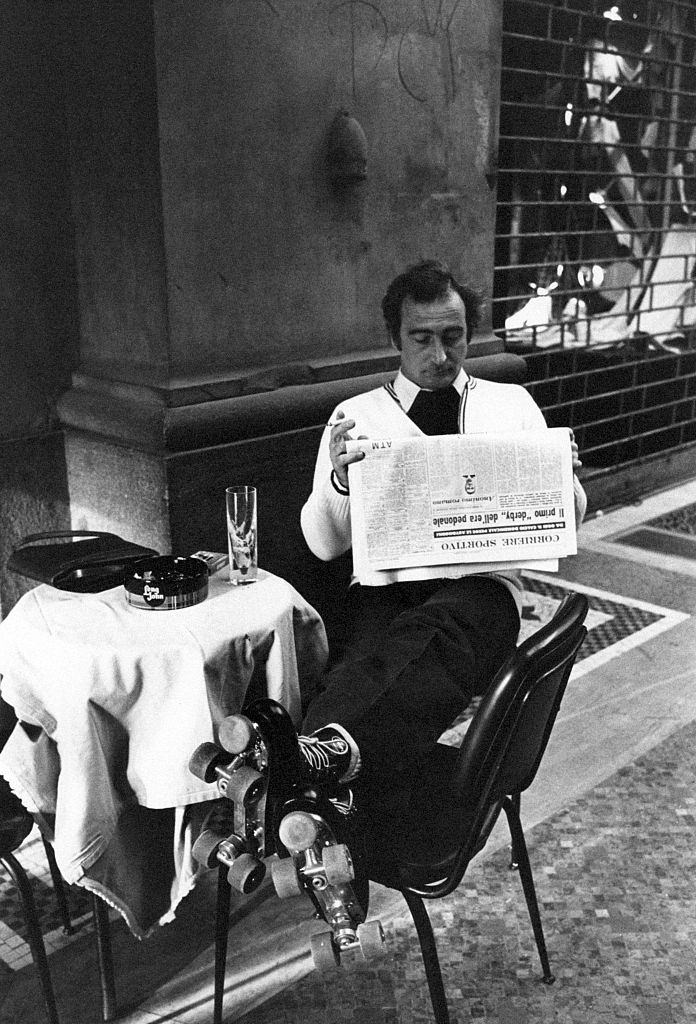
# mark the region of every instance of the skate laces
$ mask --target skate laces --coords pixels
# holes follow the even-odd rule
[[[316,736],[299,736],[298,741],[303,755],[310,766],[317,771],[330,768],[334,763],[334,758],[338,756],[345,756],[349,754],[350,748],[346,740],[340,736],[336,735],[330,739],[322,739]]]
[[[348,788],[345,796],[337,797],[330,797],[329,801],[335,809],[341,814],[345,816],[351,814],[354,808],[354,795],[352,789]]]

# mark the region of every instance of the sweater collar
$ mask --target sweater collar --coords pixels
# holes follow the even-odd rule
[[[399,370],[393,382],[393,391],[401,406],[406,413],[409,410],[421,388],[409,379]],[[469,375],[461,367],[459,372],[453,383],[453,385],[460,395],[462,395],[469,380]]]

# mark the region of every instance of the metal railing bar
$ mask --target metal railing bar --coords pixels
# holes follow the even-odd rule
[[[586,78],[579,79],[577,74],[560,70],[544,71],[519,65],[513,65],[502,63],[501,68],[502,73],[513,73],[517,75],[525,75],[537,81],[548,79],[557,82],[569,82],[578,88],[585,85]],[[675,91],[672,86],[659,84],[654,88],[662,94]],[[694,96],[694,90],[685,87],[679,94],[685,96]],[[690,62],[682,65],[689,71],[693,66]],[[670,68],[673,62],[670,60]],[[591,80],[597,82],[599,80]]]
[[[616,439],[594,446],[590,446],[583,448],[583,453],[586,458],[590,457],[594,454],[620,445],[624,445],[631,442],[639,442],[647,438],[652,437],[690,425],[690,421],[684,421],[676,424],[665,426],[651,431],[647,431],[638,435],[621,439]],[[678,449],[689,442],[680,441],[676,445],[659,450],[661,455]],[[635,459],[628,459],[625,464],[631,464],[635,462]]]
[[[675,408],[689,398],[687,394],[678,399],[641,409],[625,410],[618,412],[615,416],[583,421],[582,429],[601,427],[611,424],[619,423],[625,420],[632,421],[638,416],[647,415],[653,412],[660,412]],[[543,409],[548,412],[571,403],[561,403],[553,406],[547,405]],[[594,400],[592,395],[582,401],[587,402]],[[596,397],[605,398],[604,394]],[[688,419],[682,422],[691,422]],[[626,394],[625,390],[620,394]]]
[[[592,11],[578,7],[566,5],[553,7],[552,13],[565,16],[572,15],[578,15],[580,19],[591,19],[595,21],[601,18],[603,11],[607,6],[605,0],[596,0],[595,7]],[[545,13],[549,12],[549,5],[548,0],[514,0],[521,7],[523,2],[525,8],[536,8]],[[669,10],[681,11],[688,14],[692,9],[691,3],[687,0],[672,0]],[[635,22],[642,27],[649,28],[649,22]]]
[[[632,381],[630,385],[631,390],[655,387],[669,383],[688,382],[694,375],[687,372],[668,378],[663,378],[656,381],[646,381],[639,384],[636,379],[636,370],[646,364],[646,360],[637,358],[607,367],[590,368],[568,374],[561,374],[549,377],[541,381],[528,381],[526,386],[554,384],[560,384],[576,377],[578,372],[587,377],[589,383],[591,379],[601,376],[606,376],[607,371],[619,370],[632,371]],[[626,393],[626,387],[616,389],[586,396],[591,398],[598,397],[613,397]],[[675,353],[664,353],[664,355],[651,357],[653,362],[664,361],[675,358]],[[568,404],[568,400],[553,402],[545,408],[555,408]]]
[[[506,135],[501,131],[500,140],[514,142],[527,142],[540,144],[551,143],[565,149],[596,148],[597,152],[603,149],[603,143],[585,140],[581,138],[559,135],[533,135],[529,134],[519,135]],[[665,146],[659,146],[656,151],[667,151],[669,147]],[[683,148],[675,146],[674,150]],[[558,169],[561,174],[563,169]]]
[[[517,112],[524,111],[547,113],[556,113],[564,116],[569,110],[567,103],[563,104],[540,102],[533,99],[518,99],[501,97],[500,108]],[[597,111],[579,104],[573,104],[571,112],[574,115],[586,115],[595,116]],[[672,119],[669,115],[657,113],[649,115],[649,120],[663,124],[670,124]],[[648,114],[632,114],[628,112],[621,115],[622,120],[630,120],[641,121],[647,119]],[[658,94],[662,92],[658,86],[653,92]],[[677,118],[677,122],[681,124],[681,119]],[[664,89],[666,95],[670,92]]]
[[[624,467],[634,466],[655,461],[665,454],[671,454],[692,449],[695,442],[686,440],[671,446],[663,451],[646,453],[627,459],[620,459],[609,466],[597,467],[587,467],[582,478],[595,480],[609,475]]]

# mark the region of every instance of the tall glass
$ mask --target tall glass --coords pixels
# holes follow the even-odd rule
[[[257,575],[257,490],[252,485],[226,488],[226,504],[229,562],[230,582],[237,585],[255,582]]]

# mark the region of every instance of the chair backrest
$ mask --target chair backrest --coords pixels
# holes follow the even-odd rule
[[[450,774],[446,805],[454,809],[449,818],[448,852],[428,865],[422,857],[410,863],[405,858],[401,865],[402,879],[411,890],[427,896],[445,896],[457,887],[471,858],[482,849],[499,814],[505,797],[518,795],[532,783],[542,758],[577,654],[587,632],[584,623],[589,603],[584,595],[572,594],[565,597],[552,619],[518,647],[498,673],[473,718]]]
[[[521,644],[501,669],[483,699],[464,738],[454,784],[460,796],[470,807],[484,790],[492,799],[524,791],[533,780],[544,752],[576,656],[586,634],[584,623],[588,607],[587,597],[572,593],[562,601],[552,619]]]

